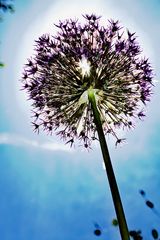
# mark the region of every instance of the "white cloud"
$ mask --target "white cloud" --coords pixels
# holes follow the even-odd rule
[[[38,148],[46,150],[55,151],[59,151],[72,152],[73,150],[68,146],[64,144],[59,143],[50,141],[46,142],[42,142],[25,138],[21,136],[14,134],[5,133],[1,133],[0,136],[0,145],[3,144],[15,146],[24,147],[29,147]]]

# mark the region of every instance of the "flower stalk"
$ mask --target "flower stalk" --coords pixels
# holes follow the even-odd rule
[[[85,148],[90,148],[92,141],[99,139],[108,178],[119,225],[122,240],[129,240],[129,234],[121,200],[117,184],[112,166],[106,141],[104,135],[112,135],[116,140],[116,145],[122,142],[117,133],[117,129],[130,129],[134,128],[137,118],[142,119],[145,115],[143,108],[150,99],[152,93],[151,89],[153,85],[152,81],[153,75],[153,70],[147,58],[143,58],[141,54],[141,49],[136,39],[135,34],[127,30],[125,36],[123,30],[118,21],[110,20],[107,26],[101,26],[100,21],[100,17],[93,14],[89,15],[87,14],[83,16],[87,22],[83,25],[76,20],[68,19],[64,21],[59,21],[57,34],[53,36],[49,34],[44,34],[36,40],[34,56],[30,58],[25,66],[22,79],[23,87],[27,92],[29,98],[32,102],[33,119],[32,123],[35,131],[39,133],[41,129],[50,134],[54,132],[67,143],[71,145],[75,145],[77,141],[82,142]]]
[[[94,120],[96,126],[99,139],[102,153],[106,171],[111,191],[115,209],[119,225],[120,232],[122,240],[129,240],[129,233],[125,216],[119,192],[118,187],[115,176],[110,157],[106,141],[102,126],[102,122],[101,121],[99,112],[97,108],[94,90],[91,87],[88,91],[88,97],[90,104],[91,102],[91,107],[93,112]]]

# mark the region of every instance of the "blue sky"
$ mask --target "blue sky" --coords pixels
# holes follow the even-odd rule
[[[46,32],[54,33],[55,29],[53,24],[66,18],[75,17],[81,18],[81,14],[88,13],[94,13],[101,15],[104,24],[109,18],[119,19],[122,25],[136,33],[145,55],[149,57],[155,72],[155,87],[151,102],[146,109],[147,117],[141,122],[137,122],[134,131],[120,133],[127,138],[127,144],[116,148],[112,139],[107,139],[113,164],[119,185],[128,223],[130,229],[141,229],[144,234],[144,239],[151,239],[149,234],[152,227],[160,228],[160,219],[147,208],[138,192],[141,188],[146,190],[148,196],[160,211],[160,195],[159,191],[160,179],[160,114],[159,103],[160,99],[159,86],[160,73],[159,69],[160,43],[160,1],[156,0],[151,1],[147,0],[136,1],[122,0],[83,0],[79,1],[75,0],[48,0],[44,1],[32,0],[16,0],[15,5],[16,12],[11,15],[5,13],[4,20],[0,25],[1,31],[1,43],[0,47],[1,57],[6,65],[0,72],[0,109],[1,113],[0,128],[0,190],[1,194],[0,201],[0,238],[4,240],[49,240],[53,239],[60,240],[68,239],[73,240],[93,240],[98,238],[93,234],[95,221],[102,227],[102,234],[101,239],[120,240],[118,230],[111,226],[111,222],[115,215],[108,184],[102,162],[101,152],[97,144],[93,145],[92,150],[88,152],[79,147],[71,149],[55,136],[48,136],[44,133],[34,134],[31,126],[30,105],[24,92],[19,91],[21,74],[23,70],[23,66],[33,51],[34,40]]]

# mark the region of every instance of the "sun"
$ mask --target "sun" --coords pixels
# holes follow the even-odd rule
[[[86,76],[90,74],[90,70],[91,66],[90,68],[90,63],[85,57],[81,57],[83,58],[79,61],[78,68],[84,78],[85,74]]]

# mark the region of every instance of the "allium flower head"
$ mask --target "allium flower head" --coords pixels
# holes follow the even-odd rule
[[[92,140],[96,138],[96,128],[93,117],[92,109],[88,97],[88,90],[93,89],[95,96],[97,106],[102,122],[104,132],[111,134],[116,137],[117,143],[121,141],[116,134],[116,128],[133,127],[133,120],[137,117],[142,118],[144,114],[141,106],[150,100],[153,73],[147,58],[142,58],[140,47],[136,40],[135,34],[128,31],[124,34],[122,29],[117,21],[110,20],[106,27],[100,26],[100,18],[93,14],[83,16],[87,22],[82,26],[77,20],[66,20],[56,25],[58,31],[56,36],[51,36],[47,34],[40,37],[36,42],[35,53],[34,57],[29,59],[24,69],[23,82],[24,89],[26,89],[31,100],[33,100],[34,127],[38,132],[41,127],[49,133],[55,131],[65,140],[73,144],[76,138],[83,141],[85,147],[90,146]]]

